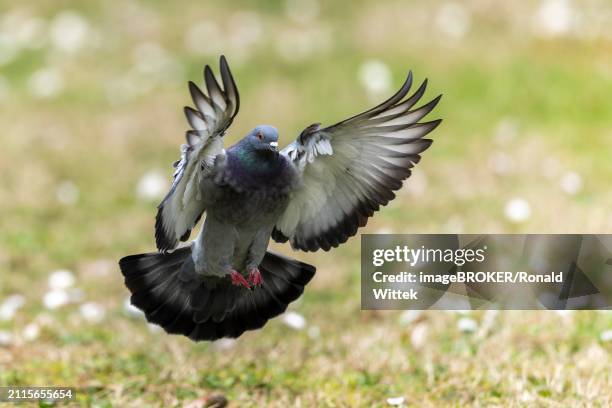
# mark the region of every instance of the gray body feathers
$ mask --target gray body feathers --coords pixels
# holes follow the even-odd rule
[[[272,187],[274,179],[259,189],[238,189],[227,181],[233,176],[226,174],[210,175],[216,182],[205,181],[207,188],[204,192],[208,195],[206,220],[194,243],[193,254],[195,272],[200,275],[225,276],[232,268],[245,274],[248,268],[257,267],[265,254],[275,224],[288,205],[290,192]],[[287,177],[282,181],[282,185],[294,185],[297,181],[297,172],[289,172],[285,174],[278,174],[277,177]],[[226,167],[219,172],[229,172]],[[278,160],[286,160],[281,155]]]

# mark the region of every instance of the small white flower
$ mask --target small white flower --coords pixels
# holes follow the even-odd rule
[[[506,218],[513,222],[518,223],[528,220],[531,215],[531,208],[529,203],[525,199],[519,198],[514,198],[507,203],[505,207],[505,214]]]
[[[462,332],[474,332],[477,328],[478,326],[476,321],[470,318],[465,317],[460,319],[459,320],[457,324],[458,329]]]
[[[58,201],[62,204],[67,205],[71,205],[76,203],[79,197],[79,190],[77,186],[73,182],[69,181],[63,181],[57,186],[56,191],[56,197]]]
[[[154,323],[147,323],[147,329],[149,329],[149,333],[154,334],[163,333],[164,329],[160,326]]]
[[[289,311],[284,314],[282,320],[286,325],[295,330],[303,330],[306,326],[306,319],[301,315],[293,311]]]
[[[563,309],[565,310],[555,310],[556,313],[560,316],[564,318],[569,318],[573,315],[575,311],[573,310],[567,310]]]
[[[236,339],[228,338],[223,338],[218,340],[217,340],[212,343],[213,347],[218,350],[228,350],[234,348],[237,342],[237,340]]]
[[[440,9],[436,17],[436,23],[439,30],[444,34],[452,38],[462,38],[469,31],[471,24],[471,19],[470,15],[464,6],[458,2],[450,2],[443,5]]]
[[[600,335],[600,338],[602,342],[608,342],[612,341],[612,329],[608,330],[603,331]]]
[[[411,333],[411,343],[414,348],[418,350],[422,348],[425,344],[427,339],[428,331],[428,325],[425,323],[420,323],[415,325]]]
[[[28,18],[20,19],[11,30],[13,30],[13,36],[20,47],[34,49],[40,48],[46,43],[46,21],[39,17]]]
[[[369,60],[362,64],[359,70],[359,78],[362,85],[366,90],[369,93],[373,95],[378,95],[386,93],[390,91],[392,77],[391,76],[391,71],[385,63],[377,60]]]
[[[535,15],[534,24],[534,30],[539,34],[550,37],[563,35],[569,32],[572,28],[576,19],[576,15],[569,0],[543,0]]]
[[[408,325],[413,322],[415,321],[421,316],[422,312],[421,310],[406,310],[401,313],[399,320],[400,324],[404,325]]]
[[[163,329],[159,325],[151,323],[147,323],[147,326],[150,333],[155,334],[163,332]]]
[[[398,396],[400,397],[391,397],[386,399],[387,404],[394,406],[398,406],[403,404],[405,400],[406,399],[402,396]]]
[[[530,391],[525,390],[519,397],[520,401],[525,402],[530,402],[534,400],[534,395],[529,392]]]
[[[55,290],[64,290],[69,288],[73,286],[75,282],[75,278],[71,271],[65,270],[56,270],[49,275],[48,282],[49,288]]]
[[[10,346],[13,342],[13,336],[10,332],[2,330],[0,332],[0,346]]]
[[[81,305],[79,309],[81,316],[86,320],[93,323],[99,323],[104,319],[105,315],[105,309],[100,305],[96,303],[92,302],[88,302]]]
[[[142,176],[138,183],[137,190],[137,196],[144,201],[151,201],[161,199],[164,195],[168,188],[168,182],[166,177],[158,170],[151,170]]]
[[[485,315],[483,321],[483,326],[485,326],[489,329],[494,324],[496,319],[499,314],[499,310],[493,309],[485,311]]]
[[[43,299],[43,303],[47,309],[56,309],[65,305],[69,302],[69,297],[67,292],[63,290],[51,290],[44,295]]]
[[[14,294],[6,297],[4,302],[2,303],[10,307],[17,309],[21,308],[25,303],[25,298],[23,295],[19,294]]]
[[[52,68],[44,68],[33,73],[28,82],[28,87],[30,92],[33,96],[41,99],[54,97],[61,93],[64,88],[64,78],[60,71]]]
[[[78,14],[72,11],[63,11],[54,18],[50,27],[50,37],[53,44],[58,50],[69,52],[75,52],[82,48],[86,43],[88,33],[90,29],[89,24],[85,18]]]
[[[34,323],[29,323],[31,324],[26,325],[23,330],[22,333],[23,338],[27,341],[31,341],[35,340],[39,337],[40,333],[40,328],[38,324]]]
[[[570,195],[574,195],[578,193],[581,189],[582,185],[582,178],[577,173],[573,172],[566,172],[562,177],[560,181],[560,185],[563,191]]]
[[[123,303],[123,310],[126,315],[131,318],[138,319],[143,317],[144,313],[139,309],[135,306],[131,304],[130,297],[128,297],[130,296],[126,297]]]
[[[1,305],[0,303],[0,320],[8,321],[12,319],[19,308],[20,309],[24,304],[25,302],[25,297],[19,294],[15,294],[7,297]]]
[[[12,320],[15,314],[16,310],[16,309],[11,308],[4,305],[0,305],[0,321],[7,321]]]

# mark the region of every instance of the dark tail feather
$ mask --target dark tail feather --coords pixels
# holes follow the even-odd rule
[[[315,267],[268,251],[259,266],[264,282],[262,286],[249,290],[231,285],[228,278],[211,278],[199,279],[195,272],[191,255],[191,247],[182,247],[171,253],[151,253],[127,256],[121,259],[119,263],[126,285],[132,294],[131,303],[143,311],[148,321],[159,325],[169,333],[185,335],[196,341],[203,340],[213,340],[225,337],[239,337],[244,331],[261,328],[270,319],[284,312],[289,304],[303,294],[304,286],[314,277]]]

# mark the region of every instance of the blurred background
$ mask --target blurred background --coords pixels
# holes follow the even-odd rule
[[[317,276],[289,312],[237,340],[197,344],[147,325],[140,313],[130,306],[116,262],[124,255],[154,250],[153,227],[156,205],[167,190],[187,126],[181,107],[190,104],[186,81],[201,83],[204,64],[217,66],[220,53],[227,55],[241,94],[241,110],[227,138],[232,143],[257,124],[276,124],[284,146],[311,122],[335,123],[391,96],[411,69],[417,82],[430,79],[424,102],[443,92],[443,100],[429,117],[445,119],[432,136],[435,141],[395,200],[374,217],[362,232],[427,233],[609,233],[612,229],[612,129],[609,122],[612,109],[612,5],[608,0],[469,1],[333,1],[309,0],[216,2],[208,1],[0,1],[0,385],[58,385],[78,387],[78,404],[98,406],[203,406],[210,397],[237,406],[368,406],[505,405],[538,406],[612,404],[612,314],[605,312],[360,312],[359,237],[329,253],[291,255],[318,266]]]

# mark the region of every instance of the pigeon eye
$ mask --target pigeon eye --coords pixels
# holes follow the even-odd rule
[[[264,137],[262,133],[257,133],[257,135],[256,135],[259,140],[262,141],[263,141]]]

